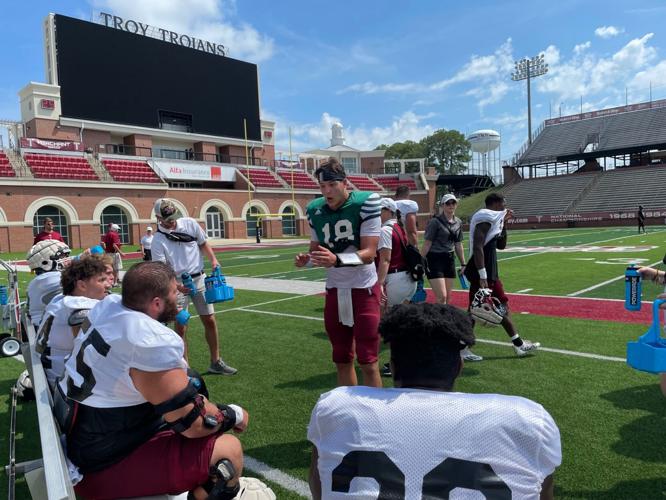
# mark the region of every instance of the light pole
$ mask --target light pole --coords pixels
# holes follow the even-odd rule
[[[528,119],[528,143],[532,144],[531,125],[531,93],[530,82],[531,78],[543,75],[548,72],[548,64],[544,62],[544,55],[540,54],[531,58],[525,58],[515,62],[515,71],[512,73],[511,77],[513,81],[527,80]]]

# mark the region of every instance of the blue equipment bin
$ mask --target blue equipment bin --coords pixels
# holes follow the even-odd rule
[[[666,339],[661,337],[660,305],[666,302],[666,300],[658,299],[653,302],[653,321],[648,331],[634,342],[628,342],[627,347],[627,363],[634,369],[651,373],[661,373],[666,372]]]
[[[226,284],[226,279],[221,273],[219,267],[213,269],[211,276],[205,278],[205,301],[210,304],[220,302],[230,301],[234,299],[234,288]]]

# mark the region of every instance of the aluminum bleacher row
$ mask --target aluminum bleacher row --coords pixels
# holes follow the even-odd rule
[[[376,182],[370,178],[366,175],[356,174],[351,174],[346,177],[357,189],[365,191],[383,191],[384,189]]]
[[[8,158],[4,152],[0,150],[0,177],[15,177],[16,174],[11,166]]]
[[[33,173],[36,178],[51,179],[93,180],[100,180],[84,156],[67,156],[48,154],[26,153],[24,157]]]
[[[300,171],[288,169],[278,169],[277,174],[290,186],[292,186],[292,174],[293,176],[293,187],[296,189],[311,189],[318,190],[319,186],[309,174],[303,171]]]
[[[103,164],[114,180],[121,182],[141,182],[156,183],[161,181],[146,161],[134,161],[111,159],[102,159]]]

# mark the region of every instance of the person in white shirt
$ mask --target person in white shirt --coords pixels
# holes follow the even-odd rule
[[[213,269],[221,267],[219,263],[205,233],[195,219],[181,216],[172,200],[164,198],[155,201],[154,210],[157,220],[157,230],[151,245],[152,260],[165,262],[175,271],[179,293],[179,306],[183,309],[187,309],[191,300],[194,305],[204,327],[206,340],[209,348],[211,362],[207,372],[214,374],[231,375],[237,374],[237,370],[224,362],[220,356],[218,331],[213,305],[206,302],[204,295],[205,290],[204,255],[208,258]],[[197,292],[194,296],[190,296],[190,289],[183,285],[182,278],[183,273],[190,274]],[[187,326],[176,323],[175,330],[185,340]],[[185,355],[187,360],[187,344],[186,344]]]
[[[140,239],[141,250],[143,254],[143,260],[148,261],[152,260],[151,250],[152,246],[153,234],[153,230],[151,226],[146,227],[146,234]]]
[[[395,306],[382,319],[379,330],[384,341],[390,344],[395,389],[378,389],[366,387],[340,387],[321,396],[312,413],[307,438],[314,444],[309,481],[313,498],[326,500],[396,498],[408,500],[457,498],[462,499],[489,498],[523,500],[553,499],[553,474],[562,459],[559,429],[549,413],[539,404],[521,397],[492,394],[473,394],[454,392],[454,384],[463,367],[460,349],[475,342],[472,323],[466,311],[444,304],[409,304]]]
[[[46,307],[56,295],[61,294],[61,272],[69,262],[70,249],[65,243],[50,239],[38,242],[27,252],[26,259],[31,270],[36,273],[36,277],[29,283],[27,290],[27,304],[30,318],[36,330],[39,328]]]
[[[402,185],[397,187],[394,200],[404,222],[405,231],[407,235],[408,242],[412,244],[414,247],[418,248],[417,225],[417,215],[419,208],[416,201],[409,199],[410,193],[409,187],[405,185]]]
[[[74,344],[74,340],[88,312],[96,303],[107,295],[113,284],[112,260],[110,256],[98,256],[90,255],[74,261],[62,272],[61,280],[63,293],[55,297],[46,308],[37,336],[36,350],[40,355],[41,359],[49,384],[53,387],[57,378],[63,375],[65,359],[71,354]],[[108,273],[111,268],[111,280]]]

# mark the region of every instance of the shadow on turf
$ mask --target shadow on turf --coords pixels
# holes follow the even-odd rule
[[[653,384],[632,387],[603,394],[600,397],[610,402],[618,408],[629,410],[639,410],[652,413],[649,415],[640,417],[622,426],[619,430],[620,440],[611,447],[616,453],[633,458],[658,463],[666,463],[666,455],[659,443],[663,442],[663,437],[666,426],[666,405],[658,385],[658,380]]]
[[[569,490],[557,486],[557,474],[556,472],[555,481],[554,497],[559,498],[589,500],[610,500],[615,499],[619,500],[636,499],[658,499],[666,497],[666,479],[661,478],[621,482],[615,485],[612,489],[603,491],[577,491]]]
[[[331,372],[329,373],[319,374],[300,380],[294,380],[284,383],[276,384],[274,388],[281,389],[292,389],[294,388],[308,390],[318,390],[327,391],[336,387],[337,383],[337,379],[336,372]]]

